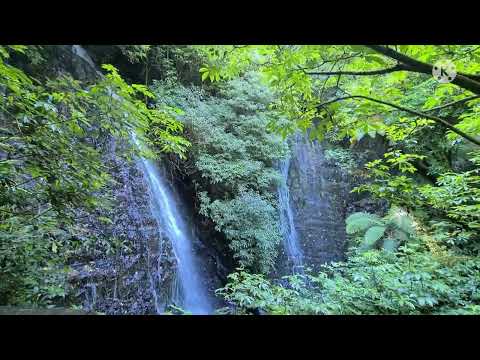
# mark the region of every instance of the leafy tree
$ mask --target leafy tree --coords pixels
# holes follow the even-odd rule
[[[284,135],[300,130],[310,129],[310,134],[321,140],[341,142],[348,138],[353,147],[366,136],[384,138],[389,148],[383,158],[370,162],[363,173],[367,181],[354,191],[367,191],[374,196],[388,200],[392,205],[405,208],[415,216],[419,234],[395,221],[391,214],[384,218],[371,214],[354,214],[347,221],[347,232],[363,235],[363,250],[382,245],[395,252],[372,251],[357,252],[357,243],[352,247],[351,256],[344,264],[333,264],[306,283],[322,283],[316,291],[304,286],[301,290],[272,284],[260,277],[244,273],[222,292],[227,299],[237,304],[243,301],[251,306],[266,306],[273,313],[472,313],[478,312],[478,299],[469,292],[477,287],[478,279],[473,275],[478,253],[478,237],[475,230],[478,224],[478,163],[475,155],[479,147],[480,107],[480,46],[465,46],[309,46],[290,45],[234,46],[201,46],[196,48],[209,59],[200,69],[204,81],[212,83],[234,78],[247,71],[257,70],[274,95],[269,109],[278,113],[268,127]],[[450,84],[440,84],[431,76],[433,63],[446,57],[455,62],[458,75]],[[420,280],[420,288],[413,285],[402,294],[403,273],[415,272],[414,278]],[[469,258],[466,268],[454,259],[445,265],[444,259]],[[448,254],[438,258],[437,248]],[[370,284],[358,279],[373,279]],[[251,289],[250,284],[266,290]],[[272,294],[276,294],[284,298],[274,299]],[[456,280],[450,282],[445,273]],[[377,274],[372,277],[366,275],[370,272]],[[280,301],[285,307],[277,307]]]
[[[234,80],[218,88],[214,97],[205,90],[196,87],[186,88],[181,86],[171,87],[164,83],[157,83],[155,90],[158,96],[160,106],[173,106],[183,109],[177,117],[185,124],[192,146],[188,154],[188,161],[182,165],[189,174],[193,174],[200,205],[201,214],[212,220],[217,230],[225,235],[234,258],[239,263],[255,271],[266,272],[272,269],[281,237],[278,225],[278,217],[276,209],[276,187],[280,181],[280,175],[276,169],[276,161],[285,156],[288,150],[281,137],[265,130],[271,116],[267,108],[271,95],[259,82],[255,74],[250,74],[243,78]]]
[[[261,70],[266,82],[276,91],[279,100],[273,106],[302,129],[314,127],[321,138],[327,131],[337,126],[340,137],[348,136],[354,140],[359,140],[366,132],[373,136],[377,133],[384,134],[390,124],[377,115],[384,113],[405,114],[413,119],[430,120],[461,137],[478,145],[477,133],[464,133],[461,128],[471,128],[478,122],[467,116],[468,120],[458,122],[457,126],[452,125],[447,118],[436,116],[436,112],[461,104],[476,108],[480,87],[478,75],[473,75],[479,71],[478,61],[480,48],[476,46],[402,46],[398,49],[386,46],[324,46],[271,45],[265,46],[231,46],[199,47],[199,51],[208,56],[209,62],[202,67],[203,74],[213,71],[215,75],[210,80],[221,78],[230,78],[252,67]],[[430,76],[424,79],[423,75],[431,75],[431,63],[448,55],[455,60],[458,75],[451,84],[439,84]],[[417,91],[418,84],[433,87],[433,91],[425,97]],[[425,111],[416,110],[408,104],[419,105],[418,99],[422,101]],[[312,124],[314,119],[322,119],[317,125]],[[343,109],[338,107],[339,102],[345,102]],[[443,101],[447,102],[439,106],[433,106]]]
[[[1,121],[0,144],[0,303],[5,304],[21,304],[26,303],[43,305],[62,301],[65,297],[66,276],[69,270],[66,266],[67,260],[80,245],[77,236],[81,230],[76,227],[76,215],[79,209],[90,211],[96,208],[111,205],[107,190],[110,180],[110,171],[102,161],[102,152],[109,137],[114,137],[128,145],[131,141],[130,134],[136,132],[143,138],[153,132],[155,136],[144,140],[160,147],[165,151],[175,151],[181,155],[188,143],[178,135],[183,128],[162,109],[149,109],[138,96],[153,96],[146,87],[139,85],[127,85],[113,66],[104,64],[105,78],[87,88],[69,76],[61,76],[40,81],[29,76],[9,62],[11,52],[26,52],[27,48],[23,46],[0,46]],[[123,155],[128,158],[136,152],[135,147],[127,146]],[[146,157],[154,154],[142,152]]]

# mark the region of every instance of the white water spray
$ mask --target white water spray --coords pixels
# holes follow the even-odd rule
[[[290,158],[289,158],[281,162],[280,169],[284,183],[278,188],[278,192],[280,208],[280,223],[284,241],[284,247],[287,254],[289,263],[292,267],[293,274],[303,273],[303,254],[299,244],[298,235],[295,226],[292,209],[290,203],[290,199],[289,190],[287,182],[290,165]]]

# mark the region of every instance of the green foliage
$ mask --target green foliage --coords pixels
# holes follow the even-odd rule
[[[394,151],[385,153],[384,156],[387,159],[385,163],[389,164],[392,168],[396,168],[403,173],[414,173],[416,170],[415,166],[412,165],[412,161],[416,159],[422,159],[426,157],[422,155],[412,154],[403,154],[398,149]]]
[[[201,214],[208,216],[214,221],[217,230],[223,232],[230,241],[230,247],[234,254],[234,258],[238,260],[240,265],[250,267],[263,273],[267,273],[273,265],[277,254],[277,250],[281,237],[278,226],[277,211],[270,202],[254,191],[247,191],[239,193],[233,200],[216,200],[210,203],[208,197],[205,192],[200,194],[201,204]]]
[[[374,225],[381,225],[383,224],[380,218],[374,214],[364,213],[358,212],[360,213],[355,213],[349,216],[346,221],[347,224],[346,229],[347,234],[353,234],[358,232],[365,231],[370,227]]]
[[[120,51],[130,63],[136,64],[135,68],[140,70],[130,74],[135,78],[142,81],[147,85],[151,85],[152,80],[160,80],[173,86],[179,83],[184,84],[199,83],[201,82],[198,70],[204,60],[200,53],[191,46],[183,45],[117,45]],[[109,62],[108,58],[104,61]]]
[[[289,277],[291,283],[296,285],[296,289],[292,289],[280,286],[275,286],[261,274],[251,274],[240,268],[236,271],[228,276],[229,281],[225,287],[217,290],[217,294],[223,296],[227,302],[234,305],[234,309],[227,309],[227,313],[242,314],[247,313],[248,309],[257,308],[265,309],[270,314],[274,314],[283,315],[288,314],[291,309],[295,307],[295,313],[302,313],[297,311],[299,307],[303,307],[304,304],[298,306],[297,301],[300,295],[297,289],[305,289],[300,285],[303,281],[297,276],[293,276]],[[310,300],[305,298],[305,301],[310,303]]]
[[[213,80],[219,81],[220,79],[220,74],[219,69],[214,66],[210,67],[203,67],[199,70],[202,74],[201,76],[202,80],[210,79],[211,82],[215,81]]]
[[[181,108],[183,112],[176,117],[185,124],[192,146],[189,153],[189,161],[186,165],[188,172],[198,174],[195,179],[202,214],[213,220],[217,230],[224,234],[234,255],[239,263],[262,272],[267,272],[273,265],[281,235],[278,230],[278,219],[275,211],[276,205],[276,187],[280,181],[280,175],[275,168],[275,162],[285,156],[288,149],[280,137],[265,131],[272,115],[266,107],[271,100],[271,94],[259,82],[254,73],[244,78],[237,79],[219,87],[215,97],[198,88],[169,87],[164,84],[157,83],[155,89],[159,99],[158,106],[169,106]]]
[[[379,76],[360,75],[356,76],[341,74],[351,72],[364,73],[369,71],[390,68],[395,65],[395,60],[364,46],[348,46],[288,45],[230,46],[197,46],[197,50],[209,60],[201,68],[204,75],[204,80],[217,81],[234,77],[248,70],[255,69],[262,73],[265,81],[275,92],[277,97],[273,107],[295,124],[291,130],[311,128],[316,120],[320,119],[319,139],[334,128],[337,138],[349,137],[353,142],[361,140],[367,134],[373,138],[377,134],[391,136],[393,141],[397,141],[432,125],[431,121],[396,111],[382,104],[356,99],[345,99],[341,104],[334,102],[319,109],[317,105],[327,99],[348,95],[368,96],[415,108],[431,109],[439,105],[467,97],[472,94],[453,84],[441,84],[435,81],[429,75],[406,71],[397,71],[387,72]],[[458,71],[474,74],[478,72],[480,51],[479,46],[424,46],[403,45],[392,47],[398,51],[414,59],[431,63],[447,57],[454,62]],[[478,134],[478,99],[464,104],[472,110],[461,115],[458,127],[473,135]],[[457,135],[448,133],[449,140],[457,139]]]
[[[199,84],[201,80],[198,74],[198,70],[203,60],[202,56],[191,46],[169,45],[153,45],[150,50],[149,55],[146,62],[153,76],[171,85],[175,85],[179,83],[184,84]]]
[[[378,198],[385,199],[395,205],[403,206],[409,208],[417,206],[421,203],[415,181],[411,174],[416,172],[416,167],[411,163],[416,159],[423,157],[415,154],[403,154],[399,151],[389,152],[384,154],[384,159],[373,160],[365,165],[367,172],[365,176],[370,181],[354,188],[351,192],[369,192]]]
[[[337,166],[347,173],[351,173],[356,166],[356,160],[350,150],[339,147],[335,147],[330,149],[326,149],[324,153],[327,160],[333,162]]]
[[[249,308],[260,307],[270,314],[331,314],[340,315],[375,314],[479,314],[480,261],[476,258],[466,258],[447,264],[441,261],[435,255],[412,245],[403,248],[397,253],[373,250],[356,254],[344,262],[328,264],[317,274],[307,274],[305,280],[298,275],[285,277],[283,284],[276,284],[261,275],[240,271],[229,276],[230,283],[218,291],[234,306],[232,313],[246,313]]]
[[[373,214],[358,212],[350,215],[346,220],[346,233],[356,235],[360,234],[363,235],[361,239],[361,250],[368,250],[380,246],[384,249],[390,251],[395,251],[399,245],[412,238],[414,231],[413,221],[406,212],[398,208],[392,208],[384,218],[380,218]]]
[[[392,204],[407,207],[413,209],[432,227],[438,239],[447,244],[458,247],[463,250],[478,252],[478,229],[480,225],[479,211],[480,207],[479,178],[479,163],[477,153],[471,153],[471,163],[474,169],[459,173],[450,172],[441,174],[437,179],[435,184],[418,184],[413,177],[402,174],[405,173],[416,173],[416,168],[412,166],[410,161],[418,156],[401,156],[392,157],[390,152],[386,154],[387,161],[377,160],[365,165],[370,172],[369,177],[373,178],[373,182],[356,187],[354,191],[367,191],[378,197],[386,199]],[[395,175],[391,172],[393,167],[397,167],[401,171],[401,175]]]
[[[437,215],[429,221],[432,227],[433,227],[437,237],[447,244],[461,249],[465,251],[472,251],[477,254],[480,252],[479,240],[480,218],[480,190],[479,186],[480,182],[479,169],[480,162],[477,157],[472,157],[472,161],[477,166],[472,170],[461,173],[446,173],[439,177],[437,181],[437,186],[428,185],[424,185],[419,188],[419,192],[422,197],[422,203]]]
[[[162,109],[149,109],[139,97],[153,95],[142,85],[128,85],[113,66],[104,64],[105,78],[87,88],[69,76],[61,76],[41,82],[30,77],[20,69],[8,63],[11,50],[28,54],[24,46],[1,47],[0,54],[0,171],[0,304],[28,304],[45,305],[64,301],[67,270],[65,265],[70,256],[85,244],[78,240],[82,231],[76,225],[76,217],[80,211],[88,212],[98,208],[112,206],[106,190],[110,182],[109,170],[102,160],[103,141],[113,136],[129,145],[131,141],[130,134],[137,131],[139,135],[155,133],[155,138],[149,141],[167,151],[175,151],[181,155],[188,143],[178,135],[183,128]],[[127,147],[124,156],[128,158],[136,151],[134,147]]]
[[[131,63],[137,63],[145,60],[147,57],[152,47],[151,45],[118,45],[118,47],[122,53],[126,56]]]
[[[461,173],[446,173],[439,177],[437,181],[437,186],[425,185],[420,188],[420,192],[425,198],[425,203],[436,209],[444,210],[449,218],[465,224],[470,230],[480,229],[480,168],[475,169]],[[480,166],[480,162],[477,154],[477,158],[471,158],[477,166]]]

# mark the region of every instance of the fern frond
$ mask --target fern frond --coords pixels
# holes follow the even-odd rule
[[[386,226],[371,226],[366,232],[364,236],[364,247],[368,248],[372,248],[384,234],[386,230]]]
[[[372,226],[377,225],[382,226],[383,224],[382,220],[376,215],[362,212],[358,212],[349,216],[346,220],[346,230],[347,234],[353,234],[361,232],[366,230]]]
[[[394,207],[389,212],[388,217],[388,222],[392,224],[395,228],[403,232],[408,235],[412,234],[414,231],[413,221],[410,217],[407,212],[402,209]]]
[[[383,249],[390,252],[395,252],[399,245],[399,241],[393,238],[388,238],[384,240],[382,245]]]

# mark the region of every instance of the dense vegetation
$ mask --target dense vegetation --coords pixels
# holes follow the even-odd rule
[[[276,207],[276,188],[281,180],[280,176],[275,168],[275,161],[285,156],[288,149],[280,136],[264,131],[271,117],[267,109],[272,97],[253,74],[240,79],[235,79],[218,88],[215,96],[210,95],[198,87],[178,87],[170,88],[157,84],[156,92],[159,99],[167,99],[168,105],[184,109],[184,113],[178,117],[184,124],[191,137],[192,146],[189,153],[192,168],[187,171],[194,173],[199,173],[195,182],[200,205],[200,214],[209,217],[214,223],[217,230],[225,234],[234,257],[240,265],[246,266],[252,270],[267,273],[274,264],[281,237],[279,230]]]
[[[227,46],[223,47],[201,47],[210,59],[203,69],[210,80],[234,77],[246,69],[259,71],[270,86],[275,90],[276,100],[271,107],[290,120],[290,126],[272,124],[281,132],[312,128],[317,138],[338,141],[348,137],[353,145],[365,136],[383,136],[388,142],[389,150],[382,158],[368,163],[364,175],[369,181],[353,190],[387,200],[392,207],[391,214],[383,219],[373,214],[352,214],[347,220],[347,232],[353,236],[349,259],[345,262],[326,266],[325,272],[309,276],[309,281],[290,276],[288,285],[275,285],[260,276],[242,272],[231,276],[231,282],[221,292],[241,310],[252,306],[278,313],[478,313],[479,264],[478,260],[480,215],[479,176],[480,90],[479,86],[480,54],[477,46]],[[455,62],[458,75],[452,83],[439,84],[431,75],[433,62],[446,57]]]
[[[151,96],[147,88],[141,85],[127,85],[112,65],[105,65],[106,75],[104,79],[92,85],[83,84],[66,75],[38,80],[8,63],[11,51],[29,54],[24,46],[0,47],[0,82],[2,86],[1,116],[0,205],[0,267],[0,304],[31,304],[46,305],[64,298],[66,277],[69,269],[65,266],[69,257],[86,244],[78,240],[82,230],[77,228],[77,211],[82,208],[88,210],[111,205],[108,194],[102,191],[110,180],[109,171],[102,162],[101,153],[104,144],[100,141],[111,135],[130,143],[130,132],[135,131],[141,136],[148,130],[162,128],[162,132],[156,130],[154,144],[168,151],[176,151],[181,155],[185,141],[175,134],[182,126],[165,111],[148,108],[139,97]],[[127,157],[131,151],[126,151],[123,155]]]
[[[221,312],[243,314],[256,307],[273,314],[480,314],[480,46],[182,46],[129,46],[115,47],[104,62],[122,56],[126,59],[119,68],[138,66],[138,72],[128,77],[145,85],[128,84],[113,65],[103,65],[104,77],[93,83],[82,83],[65,75],[49,77],[31,73],[32,69],[41,69],[42,51],[36,47],[0,46],[1,131],[0,144],[0,304],[57,304],[65,295],[66,263],[85,244],[78,238],[77,211],[111,206],[111,195],[106,190],[112,172],[102,163],[103,140],[114,136],[129,144],[133,130],[155,150],[141,155],[157,158],[162,153],[176,154],[170,158],[194,183],[199,211],[223,237],[238,268],[218,292],[230,305]],[[311,137],[334,145],[325,156],[350,174],[357,165],[351,151],[366,138],[383,139],[389,149],[381,156],[354,173],[362,179],[353,191],[389,203],[388,213],[349,213],[345,225],[350,242],[346,261],[325,265],[320,272],[275,279],[271,277],[281,240],[276,189],[282,180],[276,164],[289,154],[285,138],[297,131],[308,131]],[[435,61],[446,58],[455,63],[457,75],[450,83],[441,83],[431,76]],[[31,65],[23,69],[10,60],[13,54]],[[139,152],[131,145],[125,158]]]

